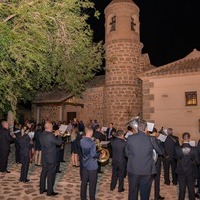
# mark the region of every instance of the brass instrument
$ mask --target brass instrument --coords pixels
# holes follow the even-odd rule
[[[110,154],[108,150],[109,149],[102,148],[102,147],[99,140],[97,142],[96,140],[97,152],[100,153],[100,157],[98,158],[98,162],[102,165],[107,165],[109,162]]]
[[[129,127],[133,128],[136,133],[138,132],[138,125],[141,119],[140,118],[140,114],[137,114],[139,115],[133,118],[129,121],[128,122],[126,125],[126,127],[131,126]]]

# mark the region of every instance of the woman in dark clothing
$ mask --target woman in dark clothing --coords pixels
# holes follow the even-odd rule
[[[21,132],[21,136],[19,140],[20,148],[20,156],[22,165],[21,168],[21,172],[19,181],[22,182],[28,182],[31,180],[27,179],[28,170],[29,168],[30,154],[30,148],[31,150],[30,142],[30,138],[28,134],[28,128],[27,126],[23,126]]]
[[[14,139],[15,145],[15,160],[18,165],[21,161],[20,160],[20,149],[19,140],[21,136],[21,124],[17,123],[15,126],[14,134],[15,136],[15,141]]]
[[[34,135],[35,147],[35,166],[41,166],[41,145],[39,140],[40,136],[42,133],[42,124],[37,124],[37,127]]]
[[[78,128],[76,128],[72,130],[71,139],[71,156],[72,164],[74,167],[78,167],[79,166],[78,163],[78,156],[80,149],[79,151],[78,144],[78,140],[81,140],[78,138],[79,136]]]

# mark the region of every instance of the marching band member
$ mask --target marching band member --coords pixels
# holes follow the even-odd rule
[[[110,139],[113,153],[112,158],[112,175],[110,187],[110,190],[114,190],[117,184],[118,179],[119,181],[118,188],[118,192],[123,192],[124,190],[124,176],[126,168],[126,164],[127,160],[125,154],[125,148],[126,142],[124,138],[124,133],[122,130],[118,130],[115,134],[115,137]]]
[[[31,145],[30,142],[31,140],[28,134],[29,132],[29,130],[27,126],[23,126],[21,130],[21,136],[19,140],[20,150],[20,156],[22,165],[21,166],[21,170],[20,177],[19,181],[22,182],[28,182],[31,180],[27,179],[27,177],[29,168],[30,154]]]

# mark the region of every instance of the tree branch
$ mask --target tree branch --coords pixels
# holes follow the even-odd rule
[[[16,15],[17,14],[13,14],[9,16],[5,19],[4,18],[4,22],[6,22],[15,17]]]

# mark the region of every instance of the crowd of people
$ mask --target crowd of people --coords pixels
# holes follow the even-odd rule
[[[166,198],[161,196],[160,185],[160,180],[161,168],[163,165],[164,177],[164,183],[166,187],[171,184],[179,186],[179,195],[177,199],[181,200],[185,200],[186,187],[188,191],[189,200],[193,200],[200,197],[200,141],[196,147],[190,145],[190,133],[186,132],[182,134],[182,142],[179,142],[179,138],[173,135],[173,128],[168,128],[166,133],[162,130],[158,131],[154,128],[152,132],[148,131],[146,121],[141,120],[138,124],[137,130],[130,126],[127,127],[127,131],[120,130],[116,130],[111,122],[106,130],[102,130],[96,120],[92,121],[85,125],[82,121],[75,119],[68,124],[65,122],[57,122],[44,121],[40,124],[31,123],[28,121],[23,124],[16,123],[12,134],[10,131],[8,123],[5,119],[1,121],[0,130],[0,173],[11,173],[8,169],[8,159],[10,148],[10,143],[15,143],[15,160],[17,164],[21,164],[21,169],[19,181],[25,183],[30,181],[28,178],[29,165],[32,161],[37,167],[42,166],[39,183],[40,187],[40,194],[46,193],[49,196],[54,196],[59,194],[53,190],[56,177],[56,173],[61,173],[60,168],[60,162],[64,162],[65,142],[71,142],[71,160],[72,166],[80,168],[80,178],[81,182],[80,195],[81,200],[87,200],[87,186],[89,183],[89,200],[95,200],[98,173],[102,173],[100,160],[103,156],[101,152],[97,151],[97,145],[102,141],[107,141],[107,148],[110,153],[110,160],[112,160],[112,173],[110,187],[111,192],[118,186],[118,192],[125,192],[124,179],[128,177],[128,200],[137,200],[139,195],[141,200],[149,200],[153,180],[154,182],[154,194],[155,200],[162,200]],[[67,124],[66,134],[62,133],[59,129],[61,124]],[[159,140],[160,134],[165,135],[165,140]],[[195,186],[199,188],[195,194]]]

